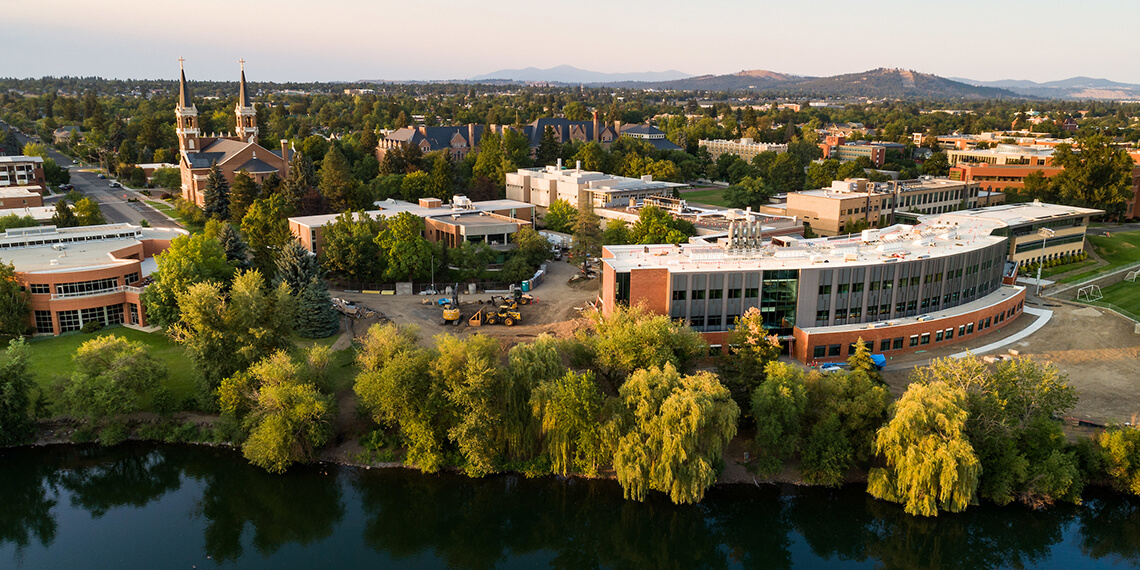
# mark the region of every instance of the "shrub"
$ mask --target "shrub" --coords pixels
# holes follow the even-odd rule
[[[160,386],[154,390],[151,400],[151,407],[155,413],[165,416],[169,416],[178,411],[179,403],[172,391],[164,386]]]
[[[124,422],[115,422],[105,426],[99,430],[98,437],[99,443],[104,446],[114,446],[126,440],[129,434],[127,427]]]
[[[100,321],[88,321],[81,326],[81,332],[90,334],[100,330],[103,328],[103,323]]]
[[[171,200],[173,197],[171,193],[167,192],[163,192],[160,196],[161,201],[162,200]]]

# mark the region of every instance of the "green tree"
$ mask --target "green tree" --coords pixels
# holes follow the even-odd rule
[[[581,167],[585,170],[603,172],[608,172],[609,156],[603,147],[598,143],[594,141],[589,141],[582,145],[573,157],[576,162],[581,162]]]
[[[298,295],[303,288],[313,279],[320,279],[324,276],[316,257],[297,241],[290,241],[281,248],[276,257],[275,261],[276,269],[274,281],[278,283],[282,282],[286,284],[294,294]]]
[[[621,431],[614,456],[614,469],[626,497],[642,501],[650,489],[666,493],[674,503],[698,502],[703,498],[705,490],[715,482],[725,446],[736,434],[739,409],[715,376],[707,372],[684,377],[669,363],[663,368],[654,367],[636,371],[621,388],[619,395]]]
[[[872,343],[864,341],[862,337],[858,337],[855,347],[855,352],[851,354],[847,360],[847,363],[852,371],[861,371],[877,381],[882,383],[882,377],[877,367],[871,357]]]
[[[251,270],[235,276],[227,294],[220,283],[212,281],[195,283],[177,295],[182,320],[171,328],[171,336],[186,348],[191,361],[202,374],[201,394],[205,405],[212,407],[214,394],[220,382],[276,351],[290,347],[289,335],[294,324],[295,304],[287,285],[281,284],[275,289],[266,291],[265,280],[259,271]]]
[[[559,342],[549,334],[541,334],[534,342],[517,344],[510,348],[505,374],[503,425],[505,449],[505,456],[513,460],[523,460],[531,458],[538,454],[543,437],[542,414],[534,413],[535,393],[539,386],[562,377],[566,372],[558,347]]]
[[[233,224],[226,222],[222,226],[218,232],[216,238],[220,244],[224,252],[226,260],[234,267],[239,270],[245,270],[250,268],[251,264],[249,258],[249,247],[244,238],[238,230]]]
[[[949,170],[951,166],[948,161],[947,155],[943,152],[935,152],[932,156],[925,161],[922,166],[922,173],[935,176],[945,176],[949,174]]]
[[[22,443],[31,435],[33,426],[30,415],[31,391],[35,385],[34,378],[29,366],[27,343],[23,338],[10,341],[0,365],[0,445],[8,446]]]
[[[523,226],[511,237],[516,246],[512,256],[524,259],[531,274],[550,257],[550,243],[530,225]]]
[[[1103,456],[1105,465],[1105,470],[1114,487],[1123,492],[1140,495],[1140,431],[1133,427],[1125,427],[1107,430],[1096,437],[1096,441]]]
[[[74,227],[80,225],[78,218],[66,200],[61,198],[56,203],[55,212],[51,219],[51,223],[58,227]]]
[[[152,183],[156,186],[170,190],[176,190],[180,188],[181,184],[181,177],[179,169],[175,168],[159,168],[154,171],[151,178]]]
[[[798,155],[788,152],[779,154],[773,161],[767,172],[767,182],[773,189],[773,193],[785,193],[803,190],[806,177],[803,164]]]
[[[153,282],[143,290],[142,300],[149,321],[160,326],[169,326],[178,322],[181,317],[177,296],[194,284],[206,281],[229,282],[235,269],[228,261],[220,243],[202,234],[178,236],[171,240],[170,247],[155,256],[157,269],[152,275]]]
[[[497,471],[497,457],[501,444],[504,404],[502,397],[505,392],[502,377],[498,370],[498,341],[483,335],[474,335],[461,339],[452,335],[437,335],[435,353],[428,371],[435,385],[444,386],[446,400],[454,411],[455,421],[449,428],[447,434],[464,459],[463,470],[468,476],[481,477]]]
[[[74,213],[79,225],[83,226],[94,225],[99,225],[107,223],[99,206],[95,201],[85,197],[75,203],[74,209]]]
[[[878,431],[874,449],[885,458],[886,467],[870,469],[868,492],[877,498],[903,504],[906,512],[918,516],[937,516],[939,511],[960,512],[975,501],[981,466],[964,432],[967,416],[965,391],[940,381],[928,383],[912,383],[895,405],[890,422]]]
[[[560,155],[561,149],[561,145],[558,141],[554,129],[550,126],[546,126],[536,152],[536,165],[541,166],[555,165]]]
[[[241,222],[241,231],[248,243],[254,266],[265,275],[272,277],[275,270],[275,260],[279,252],[294,239],[288,225],[289,206],[284,196],[276,194],[269,197],[255,200]]]
[[[36,227],[40,224],[36,219],[31,216],[20,216],[15,213],[5,215],[0,215],[0,232],[5,232],[10,228]]]
[[[764,372],[768,379],[754,389],[751,398],[751,412],[756,423],[756,435],[753,441],[757,470],[765,475],[779,473],[799,448],[801,428],[807,400],[802,371],[798,367],[774,361],[766,364]]]
[[[707,345],[700,334],[664,315],[654,314],[642,305],[631,307],[616,307],[609,316],[599,312],[590,313],[585,328],[574,334],[580,351],[579,363],[594,370],[599,380],[612,389],[612,394],[634,371],[651,367],[662,368],[668,363],[685,373],[697,359],[707,354]]]
[[[289,212],[303,212],[303,202],[316,188],[318,183],[315,169],[312,162],[304,152],[294,152],[290,164],[289,175],[283,186],[282,192]]]
[[[427,196],[431,186],[431,177],[427,172],[419,171],[407,174],[401,179],[400,196],[404,201],[415,202],[421,198]]]
[[[212,165],[208,175],[204,192],[204,211],[208,217],[224,220],[230,218],[230,191],[229,184],[216,162]]]
[[[668,212],[655,206],[647,206],[641,208],[637,222],[635,222],[630,231],[630,239],[632,243],[641,244],[681,243],[687,241],[689,235],[684,232]]]
[[[602,245],[624,245],[630,243],[630,235],[628,223],[623,220],[614,220],[612,219],[607,221],[606,227],[602,233]]]
[[[384,274],[385,278],[395,281],[413,280],[427,276],[430,272],[430,265],[434,250],[429,242],[423,237],[424,223],[422,218],[409,212],[402,212],[390,219],[375,240],[387,258],[387,267]]]
[[[230,194],[230,218],[234,224],[240,224],[250,206],[260,195],[260,189],[253,177],[248,174],[244,169],[235,174],[235,178]]]
[[[274,473],[283,473],[293,462],[313,460],[317,450],[326,444],[332,437],[330,421],[335,412],[335,402],[332,397],[321,393],[319,385],[323,383],[323,371],[318,363],[327,360],[327,354],[321,357],[322,346],[310,350],[307,363],[303,366],[294,361],[287,352],[279,350],[253,364],[248,371],[240,372],[222,382],[216,392],[224,415],[240,421],[249,435],[242,445],[243,455],[253,464]]]
[[[465,241],[459,247],[449,250],[453,265],[459,269],[461,280],[465,281],[479,278],[483,273],[488,265],[495,260],[496,252],[484,242],[471,242]]]
[[[586,203],[578,214],[573,226],[574,237],[571,249],[571,255],[582,263],[583,269],[587,267],[590,257],[601,257],[601,236],[600,219],[594,211],[592,204]]]
[[[737,208],[749,208],[756,209],[768,204],[769,199],[773,193],[772,189],[763,179],[746,176],[740,182],[725,189],[722,195],[725,201],[731,206]]]
[[[1125,149],[1117,148],[1109,137],[1099,133],[1080,138],[1075,145],[1061,144],[1054,149],[1052,164],[1065,169],[1053,176],[1053,181],[1062,200],[1069,204],[1105,209],[1110,216],[1117,217],[1123,215],[1126,202],[1131,198],[1132,173],[1134,162]]]
[[[734,399],[743,410],[747,408],[755,390],[766,379],[766,366],[779,358],[781,347],[776,337],[768,334],[763,321],[763,316],[758,308],[752,307],[745,311],[744,315],[737,317],[732,331],[729,335],[728,344],[733,349],[720,357],[717,364],[723,382],[733,395]]]
[[[31,307],[29,295],[17,278],[13,263],[10,262],[6,264],[0,263],[0,334],[16,336],[21,335],[28,329],[28,324],[31,313]]]
[[[431,173],[429,177],[426,195],[440,199],[444,201],[450,201],[454,193],[455,185],[455,176],[454,169],[449,152],[445,151],[438,154],[434,162]]]
[[[165,365],[147,353],[144,343],[130,341],[116,335],[107,335],[84,342],[74,356],[76,371],[68,378],[59,378],[53,384],[60,410],[68,414],[89,420],[105,420],[113,416],[138,411],[144,398],[166,378],[167,372]]]
[[[343,212],[354,206],[359,183],[352,174],[350,167],[338,144],[332,144],[321,163],[319,189],[329,207],[335,212]]]
[[[303,338],[327,338],[340,330],[340,315],[333,306],[332,301],[325,283],[320,279],[314,277],[304,285],[297,295],[296,333]]]
[[[557,199],[551,203],[544,217],[544,222],[546,229],[557,232],[568,232],[572,231],[578,216],[578,210],[568,202],[562,199]]]
[[[531,396],[531,401],[534,417],[540,419],[545,449],[550,458],[552,472],[564,476],[574,473],[580,473],[590,476],[596,475],[600,466],[608,462],[612,456],[614,439],[611,425],[606,419],[604,412],[605,400],[594,380],[592,372],[578,373],[567,371],[564,375],[545,379],[535,388]]]
[[[334,222],[326,226],[322,235],[322,242],[320,252],[320,263],[327,270],[341,276],[354,283],[377,279],[383,274],[384,261],[378,240],[384,224],[363,212],[345,212],[336,218]]]

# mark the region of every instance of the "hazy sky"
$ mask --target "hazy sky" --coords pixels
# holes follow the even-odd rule
[[[753,0],[579,0],[554,2],[542,0],[188,0],[0,0],[6,25],[0,76],[31,77],[69,75],[127,78],[176,78],[179,55],[185,58],[189,79],[236,79],[239,58],[245,58],[249,80],[461,79],[505,68],[572,66],[602,72],[678,70],[693,74],[723,74],[748,69],[765,69],[801,75],[829,75],[895,66],[940,75],[992,80],[1008,78],[1047,81],[1082,75],[1140,84],[1135,27],[1140,18],[1138,0],[954,0],[787,0],[776,2]]]

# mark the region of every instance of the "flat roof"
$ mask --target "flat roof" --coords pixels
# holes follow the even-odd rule
[[[39,196],[39,193],[30,189],[35,188],[39,189],[39,186],[4,186],[0,188],[0,198],[20,198],[32,196]]]
[[[187,234],[186,230],[159,228],[143,228],[129,224],[105,224],[107,225],[60,228],[51,226],[11,229],[0,235],[0,260],[13,263],[17,272],[26,273],[56,273],[80,271],[137,263],[135,259],[119,259],[112,256],[111,252],[139,244],[145,239],[168,239]]]
[[[438,218],[457,214],[461,216],[508,209],[533,209],[534,205],[527,203],[508,199],[472,202],[471,209],[453,209],[450,205],[446,205],[434,208],[426,208],[413,203],[401,200],[391,199],[374,203],[379,209],[363,212],[375,219],[392,217],[404,212],[409,212],[423,218]],[[309,227],[320,227],[332,223],[341,214],[326,214],[320,215],[290,217],[288,221]]]
[[[1006,204],[962,210],[934,215],[922,216],[918,218],[921,222],[934,221],[940,219],[951,221],[970,219],[992,220],[1000,223],[1005,226],[1014,226],[1060,218],[1097,215],[1104,214],[1104,210],[1046,203],[1036,201],[1029,202]]]
[[[43,158],[38,156],[29,156],[17,155],[15,156],[0,156],[0,163],[24,163],[28,162],[43,163]]]

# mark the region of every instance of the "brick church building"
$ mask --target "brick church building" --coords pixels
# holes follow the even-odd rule
[[[212,165],[217,164],[227,180],[232,185],[236,173],[244,170],[260,184],[266,178],[275,173],[283,180],[287,178],[291,153],[285,140],[280,141],[281,145],[278,151],[269,150],[258,143],[258,130],[256,112],[251,102],[244,73],[244,61],[242,61],[241,78],[237,103],[235,107],[236,123],[235,133],[205,136],[199,130],[198,113],[182,68],[179,89],[179,101],[176,111],[176,132],[179,142],[182,197],[203,208],[206,181]]]

